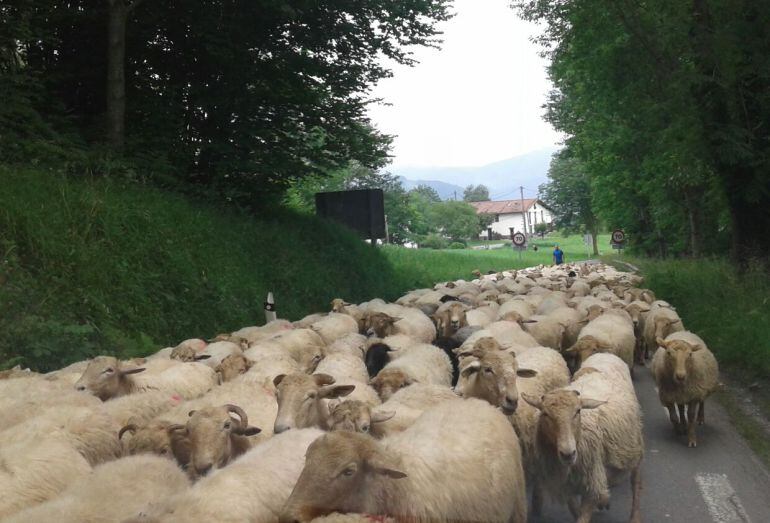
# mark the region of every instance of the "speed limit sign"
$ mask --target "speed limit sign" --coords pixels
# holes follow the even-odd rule
[[[623,244],[625,241],[625,234],[621,229],[617,229],[612,232],[612,243],[619,244]]]
[[[519,232],[516,232],[512,237],[512,241],[515,246],[521,247],[525,245],[526,241],[526,237],[523,233]]]

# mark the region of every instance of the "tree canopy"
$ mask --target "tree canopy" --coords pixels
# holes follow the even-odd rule
[[[490,198],[489,193],[489,189],[485,185],[481,184],[473,186],[472,184],[467,186],[464,190],[463,195],[463,200],[467,202],[488,201]]]

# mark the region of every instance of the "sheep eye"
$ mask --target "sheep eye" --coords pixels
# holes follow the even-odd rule
[[[167,449],[162,449],[160,452],[161,455],[166,455],[167,453]]]
[[[313,357],[313,361],[319,361],[321,360],[321,356],[319,355],[317,355]]]
[[[342,474],[349,477],[353,475],[355,473],[355,469],[351,467],[352,468],[348,468],[343,471]]]
[[[365,425],[361,427],[362,432],[368,432],[369,430],[369,426],[367,425]]]
[[[403,388],[407,386],[409,384],[405,383],[402,383],[399,388]]]
[[[573,417],[576,418],[580,415],[580,409],[578,409],[575,413]]]
[[[312,392],[308,394],[305,399],[307,402],[307,400],[311,400],[316,398],[316,393]]]
[[[489,367],[485,367],[487,368],[484,368],[484,372],[490,374],[494,374],[493,369]]]
[[[224,421],[224,428],[227,429],[231,428],[231,423],[230,421],[226,421],[225,423]]]
[[[112,368],[108,368],[104,370],[104,373],[113,373],[114,371],[114,369]]]

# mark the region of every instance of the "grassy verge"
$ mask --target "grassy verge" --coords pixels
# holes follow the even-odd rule
[[[716,398],[725,409],[731,421],[741,435],[747,442],[752,449],[768,468],[770,465],[770,439],[767,432],[761,423],[759,423],[754,415],[747,414],[741,407],[739,400],[731,391],[720,391],[715,394]]]
[[[664,260],[628,259],[632,263],[639,267],[645,278],[645,285],[654,290],[657,296],[670,302],[676,307],[687,328],[701,336],[716,355],[721,364],[740,369],[749,375],[764,377],[770,376],[770,295],[770,277],[759,267],[742,274],[738,273],[729,263],[723,260]]]

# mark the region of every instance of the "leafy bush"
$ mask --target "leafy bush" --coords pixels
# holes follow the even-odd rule
[[[421,248],[434,249],[443,249],[447,248],[447,240],[439,234],[429,234],[424,238],[420,244],[419,244]]]
[[[535,223],[534,228],[535,232],[539,234],[545,234],[548,230],[548,224],[544,223],[545,222]]]

